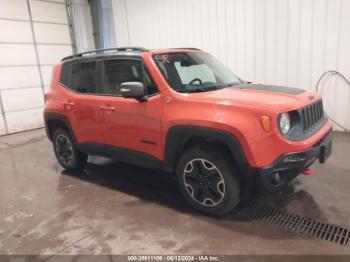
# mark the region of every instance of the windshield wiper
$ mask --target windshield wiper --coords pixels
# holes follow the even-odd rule
[[[232,83],[228,83],[220,86],[221,88],[225,88],[233,86],[237,86],[241,84],[237,82],[230,82]]]
[[[192,89],[181,90],[180,92],[190,93],[201,92],[211,91],[219,89],[221,89],[215,86],[212,87],[207,87],[201,88],[199,87]]]
[[[178,92],[185,93],[190,93],[203,92],[217,90],[233,86],[237,86],[241,84],[237,82],[232,82],[223,85],[217,86],[198,87],[191,89],[182,89],[178,90]]]

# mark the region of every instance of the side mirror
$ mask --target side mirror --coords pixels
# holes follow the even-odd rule
[[[145,96],[146,94],[146,89],[143,83],[139,82],[125,82],[121,84],[120,90],[122,97],[127,98],[132,98],[136,99],[140,101],[145,101],[147,100]]]

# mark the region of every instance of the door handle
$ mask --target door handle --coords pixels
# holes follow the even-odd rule
[[[105,111],[115,111],[115,107],[111,106],[100,106],[100,110],[101,109]]]
[[[70,101],[65,101],[61,103],[63,104],[63,105],[69,108],[74,106],[74,103]]]

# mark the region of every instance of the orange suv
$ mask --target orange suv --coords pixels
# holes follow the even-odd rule
[[[46,95],[44,117],[48,137],[53,143],[53,148],[58,161],[65,169],[79,169],[86,164],[88,155],[99,155],[150,168],[159,169],[176,174],[180,189],[186,201],[195,208],[209,214],[222,215],[231,211],[247,193],[255,189],[272,191],[279,189],[316,161],[324,163],[331,153],[332,125],[324,114],[321,97],[316,93],[295,88],[247,83],[239,78],[210,54],[194,48],[184,48],[157,50],[130,47],[98,50],[78,54],[67,57],[54,66],[51,86]]]

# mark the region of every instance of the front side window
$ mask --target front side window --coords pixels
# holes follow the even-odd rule
[[[95,94],[96,92],[96,63],[94,60],[89,62],[85,62],[70,64],[64,64],[62,69],[62,73],[61,82],[67,87],[73,91],[80,93]]]
[[[238,77],[233,74],[228,68],[208,53],[194,52],[184,52],[182,53],[173,53],[154,55],[154,59],[162,73],[172,88],[179,92],[196,92],[213,90],[231,86],[238,85],[241,83]]]
[[[112,95],[121,96],[120,88],[122,83],[127,82],[144,82],[143,77],[143,69],[141,61],[135,60],[112,59],[104,61],[104,93]],[[159,92],[156,87],[149,74],[146,71],[145,78],[147,93],[148,96]]]

